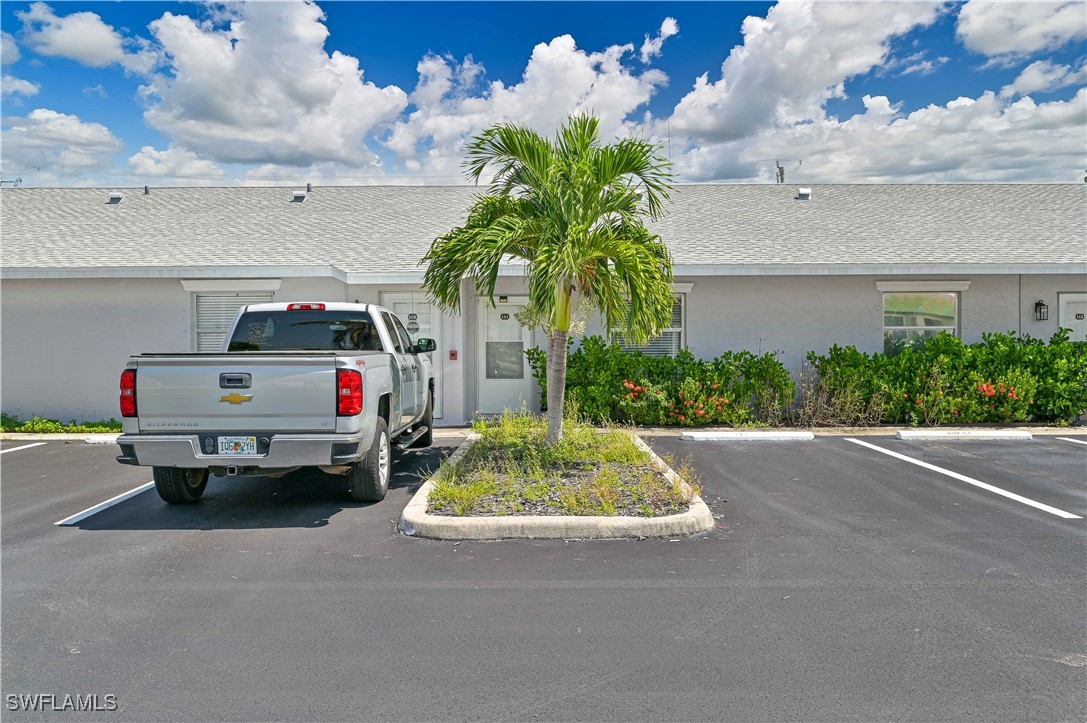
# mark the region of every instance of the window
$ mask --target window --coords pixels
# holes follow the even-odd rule
[[[249,291],[233,293],[195,293],[195,332],[194,347],[197,352],[216,353],[221,351],[231,324],[238,309],[244,305],[273,302],[273,291]]]
[[[394,348],[397,352],[404,353],[405,349],[404,349],[400,338],[391,316],[388,312],[382,312],[382,317],[388,332],[390,336],[390,340]]]
[[[395,330],[399,337],[404,353],[411,353],[414,348],[414,344],[411,339],[410,336],[398,317],[393,316],[392,318],[395,325]]]
[[[642,346],[627,345],[620,331],[613,332],[612,339],[628,351],[639,351],[648,356],[661,357],[668,356],[675,357],[684,346],[685,294],[677,294],[674,299],[670,325],[657,336],[650,338],[646,344]]]
[[[909,346],[921,344],[943,332],[957,334],[958,322],[959,292],[950,291],[895,291],[883,293],[884,323],[884,353],[893,356]]]
[[[229,351],[331,350],[369,351],[381,351],[382,347],[376,327],[370,315],[366,312],[348,311],[289,310],[284,311],[248,312],[242,315],[229,345]]]

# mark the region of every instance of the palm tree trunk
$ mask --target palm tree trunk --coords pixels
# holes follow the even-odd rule
[[[564,396],[567,367],[567,344],[569,332],[565,330],[555,330],[549,343],[548,378],[548,413],[547,444],[554,444],[562,439],[562,427],[564,412]]]
[[[563,435],[562,430],[567,363],[568,342],[572,313],[572,301],[573,287],[566,283],[560,282],[556,289],[556,303],[551,323],[552,333],[549,342],[548,377],[548,413],[547,444],[552,445],[560,441]]]
[[[547,410],[550,405],[550,390],[553,388],[552,381],[554,370],[554,336],[549,333],[546,354],[545,377],[545,383],[543,389],[545,399],[543,406]]]

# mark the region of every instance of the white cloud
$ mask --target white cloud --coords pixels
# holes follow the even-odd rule
[[[465,141],[495,122],[509,121],[524,124],[544,134],[550,134],[571,112],[592,111],[601,119],[602,138],[629,135],[637,126],[627,118],[648,102],[658,87],[667,84],[667,75],[653,68],[637,74],[623,65],[623,58],[634,51],[633,45],[614,45],[594,54],[578,48],[572,36],[564,35],[535,47],[518,84],[507,85],[500,81],[491,82],[479,93],[472,94],[465,83],[465,64],[431,55],[419,63],[420,80],[411,97],[417,108],[405,120],[396,123],[385,145],[398,154],[408,172],[427,176],[431,181],[449,183],[462,178],[461,163]],[[468,76],[474,80],[480,70],[474,65]]]
[[[679,27],[677,21],[671,17],[666,17],[662,24],[658,34],[656,38],[652,38],[647,34],[640,51],[640,55],[642,63],[649,63],[651,59],[660,55],[662,51],[662,47],[665,40],[679,33]]]
[[[844,95],[844,81],[874,69],[879,73],[925,74],[948,60],[942,56],[929,60],[923,51],[898,59],[888,57],[890,39],[933,21],[944,8],[936,4],[870,3],[859,14],[853,4],[779,3],[763,18],[748,18],[744,23],[744,44],[733,49],[723,66],[721,80],[712,83],[704,74],[677,106],[669,126],[677,171],[685,181],[772,181],[777,160],[781,159],[789,182],[904,182],[1074,180],[1072,169],[1083,168],[1084,92],[1069,101],[1037,104],[1028,97],[1013,103],[1011,98],[988,91],[975,98],[962,98],[904,113],[902,103],[875,93],[863,97],[864,111],[844,120],[826,115],[827,100]],[[650,126],[658,141],[664,138],[665,124],[657,119]]]
[[[933,60],[923,60],[909,65],[898,74],[902,76],[913,74],[924,76],[932,73],[940,66],[946,63],[950,58],[946,56],[941,56]]]
[[[83,95],[89,96],[94,95],[101,98],[107,98],[108,94],[103,85],[99,83],[95,86],[85,87],[81,91]]]
[[[5,74],[0,79],[0,92],[5,97],[13,95],[32,96],[38,94],[40,90],[40,85]]]
[[[1026,95],[1037,92],[1047,92],[1071,85],[1087,83],[1087,65],[1081,65],[1078,70],[1073,70],[1069,65],[1058,65],[1046,60],[1039,60],[1025,67],[1013,82],[1001,89],[1001,95],[1007,97],[1018,95]]]
[[[679,102],[671,119],[671,131],[713,141],[728,141],[752,135],[772,125],[782,126],[822,117],[824,104],[829,98],[844,97],[844,81],[881,65],[887,59],[891,38],[935,21],[943,6],[930,2],[866,3],[862,6],[850,3],[786,2],[772,7],[765,18],[750,16],[743,21],[744,44],[734,48],[722,66],[720,80],[711,81],[707,72],[697,79],[693,89]]]
[[[1070,42],[1087,37],[1087,5],[1081,0],[1073,0],[1062,2],[995,2],[991,0],[969,0],[959,11],[956,31],[968,49],[992,57],[1009,60],[1046,50],[1053,50]]]
[[[5,65],[9,65],[17,61],[21,56],[19,49],[12,36],[6,32],[0,30],[0,64]]]
[[[804,160],[796,175],[787,175],[787,181],[798,183],[854,182],[960,182],[1075,181],[1080,179],[1084,153],[1082,120],[1087,110],[1087,90],[1081,90],[1072,100],[1038,104],[1028,97],[1010,104],[989,91],[976,98],[959,98],[943,105],[931,105],[905,115],[884,96],[864,96],[865,111],[841,122],[833,118],[763,134],[745,140],[699,147],[678,160],[687,180],[733,179],[770,181],[775,155]]]
[[[5,117],[3,132],[5,169],[8,174],[27,176],[27,169],[34,169],[28,180],[35,185],[54,185],[63,181],[66,186],[90,182],[95,175],[104,172],[111,166],[114,155],[123,149],[123,143],[102,124],[82,121],[78,116],[65,114],[50,109],[38,108],[24,117]]]
[[[304,166],[297,166],[274,164],[264,164],[248,169],[245,173],[241,185],[252,186],[286,186],[299,187],[311,182],[318,186],[391,185],[421,185],[423,180],[404,176],[394,177],[385,176],[380,161],[375,158],[374,164],[366,168],[346,165],[334,162],[322,162]]]
[[[167,71],[155,74],[141,92],[148,105],[144,117],[148,125],[164,133],[178,145],[218,163],[268,163],[301,167],[320,162],[336,162],[365,168],[373,163],[375,157],[363,141],[376,129],[394,120],[408,103],[406,93],[394,86],[380,87],[364,80],[356,58],[335,51],[328,55],[323,46],[328,35],[321,9],[311,3],[258,2],[224,7],[216,25],[169,13],[149,25],[166,59]]]
[[[24,30],[23,41],[41,55],[70,58],[90,67],[103,67],[118,64],[129,70],[142,73],[149,71],[156,62],[155,54],[148,49],[146,40],[125,38],[93,12],[77,12],[61,17],[56,15],[50,6],[41,2],[36,2],[26,11],[16,11],[15,15],[22,21]],[[126,52],[125,45],[135,48],[132,52]]]
[[[171,145],[165,150],[160,151],[150,146],[145,146],[137,153],[129,158],[128,162],[132,177],[157,185],[209,185],[222,182],[224,171],[216,163],[200,158],[191,151]]]

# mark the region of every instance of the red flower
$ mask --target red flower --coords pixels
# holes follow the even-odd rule
[[[682,414],[678,416],[678,419],[683,420],[686,418]]]
[[[908,399],[908,393],[903,393],[903,397]]]
[[[715,389],[719,388],[719,384],[715,383],[714,383],[711,388],[714,389]]]

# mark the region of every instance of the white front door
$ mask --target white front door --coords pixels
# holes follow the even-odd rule
[[[528,302],[526,297],[496,297],[494,308],[487,299],[480,302],[478,337],[479,380],[478,409],[484,413],[499,413],[506,409],[517,410],[529,404],[534,381],[524,351],[530,347],[532,340],[532,331],[520,325],[516,316]]]
[[[382,305],[390,309],[403,323],[414,344],[420,338],[430,338],[436,341],[436,350],[426,354],[431,360],[435,375],[434,418],[442,418],[442,385],[441,364],[442,360],[441,319],[440,313],[432,307],[424,292],[384,292],[382,296]]]
[[[1060,328],[1067,328],[1072,330],[1070,337],[1072,340],[1083,341],[1087,335],[1087,294],[1081,293],[1058,293],[1059,321]]]

